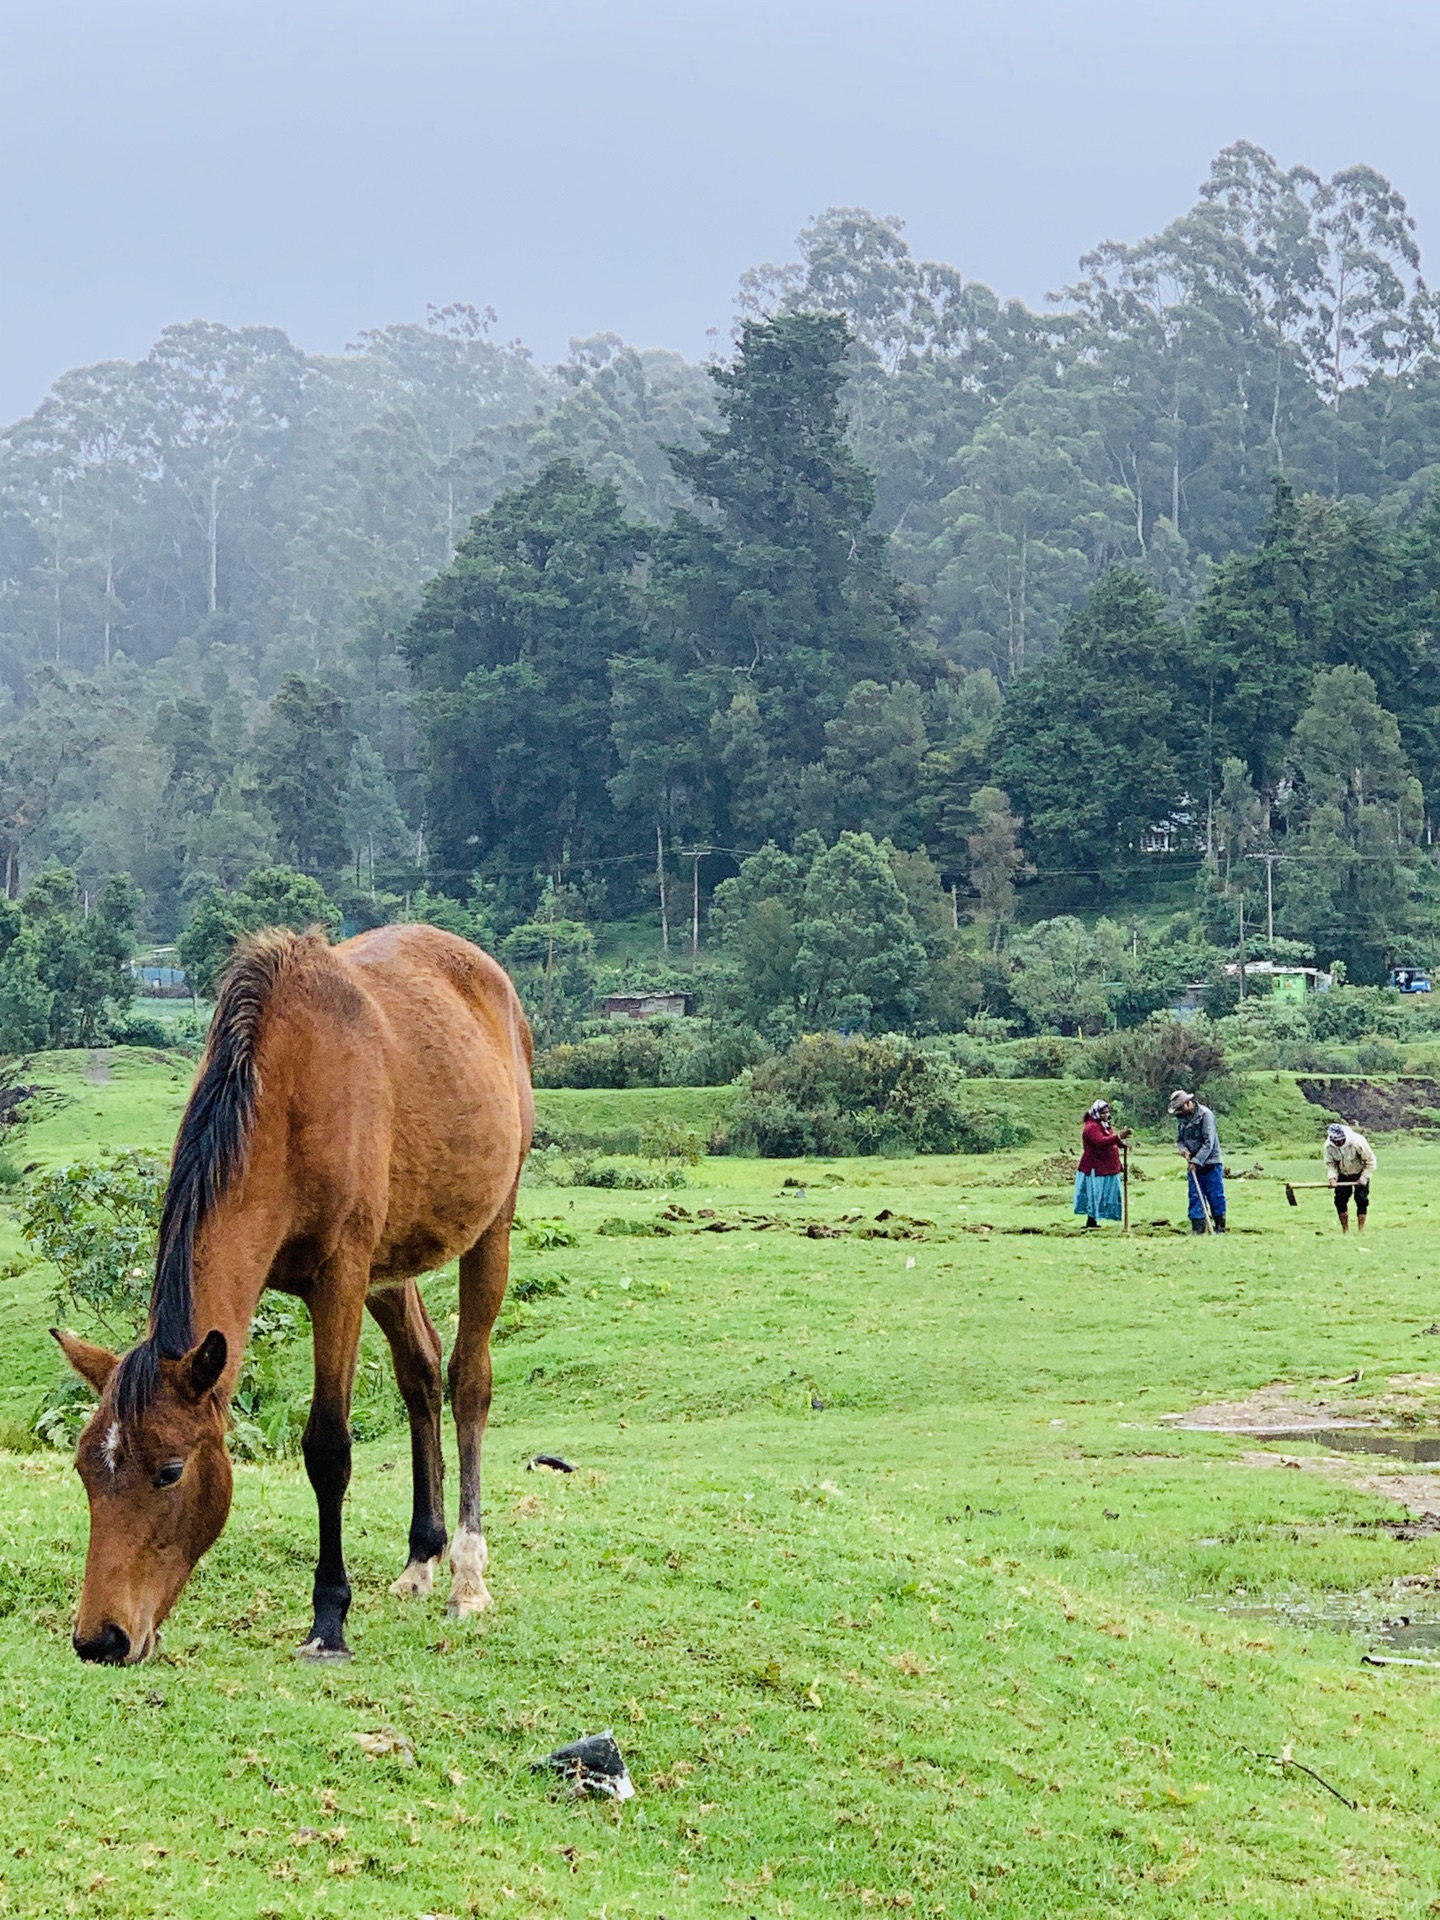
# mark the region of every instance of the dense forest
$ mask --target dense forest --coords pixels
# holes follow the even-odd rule
[[[547,369],[468,306],[366,333],[340,357],[306,356],[277,330],[195,322],[167,328],[146,359],[67,373],[33,415],[0,434],[0,867],[21,911],[0,930],[0,1024],[28,1005],[26,1034],[79,1019],[40,936],[60,897],[72,945],[102,899],[112,924],[181,947],[203,987],[237,931],[275,917],[360,925],[411,912],[484,938],[541,991],[552,1038],[589,1011],[597,935],[659,918],[642,970],[715,954],[711,1004],[774,1034],[823,1025],[953,1028],[997,1016],[1036,1028],[1141,1017],[1237,951],[1342,961],[1357,981],[1440,950],[1433,834],[1440,764],[1440,320],[1402,197],[1363,165],[1325,179],[1240,143],[1219,155],[1194,207],[1151,240],[1099,246],[1043,314],[909,251],[900,221],[834,208],[801,233],[797,261],[745,274],[733,347],[702,366],[600,335]],[[1068,1001],[1035,985],[1058,969],[1075,983]],[[1087,969],[1109,984],[1081,1006]]]

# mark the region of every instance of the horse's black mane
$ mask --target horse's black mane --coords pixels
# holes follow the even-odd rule
[[[243,1169],[259,1088],[256,1054],[261,1021],[280,972],[301,941],[294,934],[278,932],[260,936],[242,945],[224,980],[209,1033],[203,1067],[184,1114],[176,1143],[160,1223],[156,1268],[147,1336],[121,1360],[114,1381],[115,1408],[122,1423],[143,1413],[158,1389],[161,1359],[179,1359],[196,1344],[193,1316],[193,1251],[196,1234],[233,1178]]]

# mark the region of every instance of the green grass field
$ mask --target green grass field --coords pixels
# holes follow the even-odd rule
[[[1184,1218],[1183,1184],[1158,1142],[1140,1154],[1133,1240],[1075,1234],[1061,1175],[1043,1165],[1083,1089],[1050,1082],[1023,1096],[1051,1117],[1029,1147],[986,1158],[810,1163],[707,1160],[680,1194],[528,1187],[522,1216],[560,1222],[576,1244],[516,1253],[516,1273],[563,1275],[560,1291],[508,1310],[486,1461],[494,1614],[457,1628],[437,1600],[403,1606],[385,1593],[405,1554],[409,1449],[398,1429],[360,1447],[349,1509],[354,1664],[317,1670],[291,1659],[308,1619],[314,1504],[298,1463],[240,1467],[230,1528],[182,1598],[157,1661],[136,1670],[85,1669],[67,1646],[87,1522],[68,1459],[19,1447],[0,1456],[0,1914],[36,1916],[642,1916],[915,1914],[1397,1916],[1440,1911],[1440,1672],[1363,1666],[1352,1636],[1223,1613],[1223,1601],[1314,1603],[1434,1570],[1440,1540],[1397,1541],[1379,1525],[1403,1509],[1341,1474],[1253,1470],[1243,1441],[1167,1427],[1162,1416],[1281,1380],[1351,1398],[1406,1374],[1415,1418],[1440,1391],[1432,1200],[1440,1149],[1386,1145],[1370,1236],[1341,1242],[1322,1194],[1289,1211],[1280,1179],[1315,1176],[1291,1086],[1276,1082],[1249,1095],[1251,1121],[1271,1114],[1281,1143],[1230,1154],[1265,1174],[1232,1187],[1233,1235],[1214,1243],[1142,1224]],[[116,1050],[102,1077],[78,1055],[41,1063],[68,1102],[32,1128],[18,1155],[46,1165],[108,1145],[167,1145],[189,1074],[163,1057]],[[2,1225],[0,1424],[19,1443],[54,1372],[48,1277]],[[527,1764],[553,1745],[613,1725],[639,1790],[624,1809],[559,1794]],[[615,1233],[612,1222],[654,1223],[670,1204],[753,1218],[732,1232]],[[599,1132],[665,1095],[545,1095],[546,1102],[603,1102]],[[934,1222],[917,1240],[857,1237],[884,1209]],[[573,1478],[524,1471],[541,1449],[577,1463]],[[427,1290],[442,1329],[453,1306],[453,1278],[437,1275]],[[410,1743],[376,1757],[356,1738],[389,1730]],[[807,1221],[851,1227],[842,1238],[806,1238]]]

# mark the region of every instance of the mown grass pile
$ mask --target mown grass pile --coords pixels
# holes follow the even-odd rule
[[[1372,1591],[1435,1566],[1435,1542],[1396,1540],[1381,1523],[1401,1510],[1351,1477],[1252,1469],[1239,1440],[1169,1427],[1160,1416],[1281,1379],[1353,1396],[1388,1374],[1426,1375],[1433,1358],[1433,1146],[1386,1148],[1369,1237],[1341,1243],[1321,1194],[1288,1211],[1280,1181],[1315,1171],[1290,1147],[1232,1190],[1233,1235],[1218,1243],[1182,1236],[1183,1184],[1158,1146],[1140,1155],[1133,1240],[1076,1233],[1049,1139],[1003,1155],[825,1162],[706,1160],[683,1192],[527,1188],[487,1450],[487,1525],[497,1612],[464,1626],[385,1592],[405,1555],[409,1448],[381,1418],[358,1452],[348,1517],[356,1661],[342,1671],[295,1664],[313,1565],[314,1501],[295,1462],[240,1465],[231,1526],[182,1599],[156,1663],[123,1672],[82,1668],[66,1639],[86,1538],[83,1497],[63,1455],[16,1449],[0,1460],[0,1913],[117,1916],[807,1915],[860,1913],[1382,1916],[1426,1913],[1440,1881],[1440,1822],[1435,1813],[1437,1674],[1364,1667],[1350,1637],[1229,1616],[1221,1606]],[[26,1153],[47,1163],[96,1146],[163,1146],[183,1094],[183,1069],[125,1054],[100,1085],[55,1065],[72,1103],[35,1127]],[[51,1378],[45,1270],[11,1261],[0,1287],[7,1318],[0,1414],[15,1442]],[[551,1746],[613,1724],[639,1789],[628,1806],[574,1800],[528,1766]],[[426,1289],[443,1331],[454,1308],[453,1275]],[[525,1470],[538,1451],[573,1461],[571,1477]]]

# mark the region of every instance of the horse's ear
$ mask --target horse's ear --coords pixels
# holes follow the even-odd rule
[[[228,1345],[225,1335],[220,1330],[211,1330],[183,1361],[183,1375],[192,1398],[197,1401],[206,1397],[213,1389],[224,1372],[228,1356]]]
[[[59,1345],[70,1366],[99,1393],[103,1394],[119,1358],[113,1351],[89,1342],[58,1328],[51,1328],[50,1332]]]

